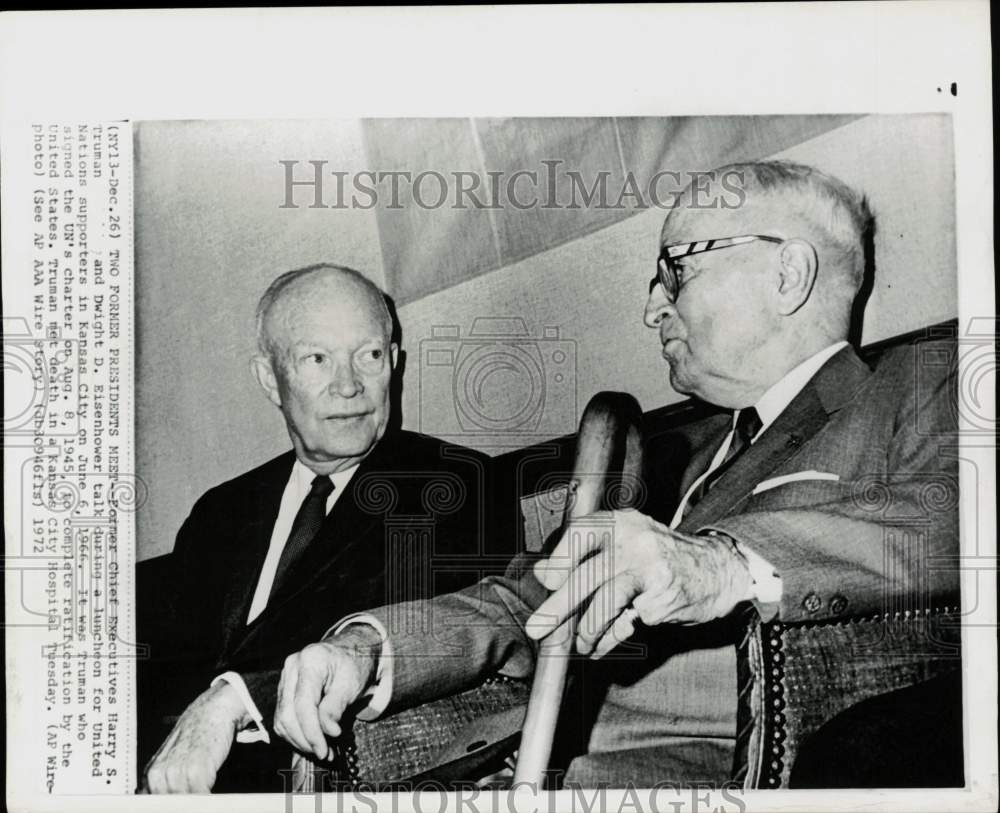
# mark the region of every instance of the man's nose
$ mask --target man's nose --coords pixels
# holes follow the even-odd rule
[[[646,326],[656,329],[665,316],[672,313],[674,304],[665,291],[663,285],[658,282],[652,288],[646,301],[643,318]]]
[[[360,377],[350,363],[335,364],[329,386],[331,391],[344,398],[351,398],[363,391],[364,387]]]

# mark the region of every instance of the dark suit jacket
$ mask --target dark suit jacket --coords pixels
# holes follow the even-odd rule
[[[787,622],[865,615],[956,599],[959,590],[953,556],[958,554],[954,344],[943,340],[899,348],[886,352],[874,373],[848,347],[833,357],[681,523],[679,530],[697,534],[713,529],[725,532],[772,563],[783,579],[783,597],[776,611]],[[647,629],[600,663],[587,665],[591,700],[571,707],[579,739],[569,747],[569,778],[589,786],[603,781],[619,787],[628,780],[647,787],[659,781],[725,781],[729,776],[735,732],[736,695],[734,641],[739,628],[734,618],[691,627],[664,625]],[[392,710],[467,689],[496,672],[527,679],[534,669],[534,648],[523,632],[523,622],[547,594],[519,558],[504,577],[491,579],[457,593],[410,606],[410,613],[432,614],[433,636],[394,637]],[[728,429],[729,416],[717,415],[685,429],[682,436],[652,439],[651,497],[666,520],[690,483],[705,469]],[[689,451],[671,461],[656,460],[656,448]]]
[[[158,610],[156,630],[140,630],[141,639],[153,645],[152,657],[142,675],[140,712],[145,718],[142,757],[147,759],[169,731],[175,717],[222,672],[231,669],[241,673],[269,724],[283,657],[321,638],[333,619],[382,604],[428,597],[463,587],[491,572],[500,572],[514,551],[500,552],[508,543],[485,508],[490,487],[488,458],[476,452],[415,433],[400,431],[387,434],[364,460],[328,516],[317,539],[261,614],[248,626],[246,618],[295,456],[290,452],[213,489],[199,499],[179,532],[172,557],[173,587]],[[289,753],[279,747],[238,744],[216,788],[282,790],[274,769],[289,765]]]

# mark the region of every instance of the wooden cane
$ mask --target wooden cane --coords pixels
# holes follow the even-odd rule
[[[581,418],[574,464],[564,515],[564,529],[570,520],[599,510],[604,503],[606,482],[616,451],[623,450],[622,479],[609,503],[611,508],[621,508],[636,504],[639,500],[642,462],[641,409],[634,397],[625,393],[600,392],[590,400]],[[541,641],[513,781],[541,790],[548,766],[565,686],[568,665],[580,613],[575,613]]]

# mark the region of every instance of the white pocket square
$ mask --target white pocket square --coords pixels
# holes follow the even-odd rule
[[[780,476],[768,479],[761,482],[755,487],[752,493],[755,495],[788,483],[803,481],[838,481],[841,479],[837,474],[812,470],[808,470]]]

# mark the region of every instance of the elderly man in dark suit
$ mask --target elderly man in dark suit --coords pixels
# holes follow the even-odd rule
[[[474,588],[390,611],[432,616],[433,633],[427,637],[383,635],[388,609],[371,612],[371,624],[354,624],[288,659],[282,678],[274,729],[301,751],[325,758],[346,706],[371,689],[369,716],[466,689],[494,673],[526,678],[534,671],[535,641],[551,633],[567,615],[583,607],[575,648],[597,659],[603,693],[570,760],[565,778],[585,786],[726,781],[731,772],[736,732],[737,689],[734,645],[743,609],[753,602],[763,616],[784,621],[835,619],[880,612],[894,599],[954,600],[958,573],[927,564],[958,553],[953,381],[946,366],[920,368],[914,347],[886,353],[874,370],[862,363],[846,340],[865,265],[864,238],[870,217],[862,197],[841,182],[809,167],[779,161],[728,166],[684,195],[663,224],[657,270],[645,309],[645,323],[657,331],[674,388],[729,411],[688,428],[691,454],[676,463],[675,489],[651,496],[663,521],[628,509],[578,519],[547,558]],[[738,208],[727,208],[720,184],[741,180],[746,197]],[[949,493],[939,510],[926,510],[927,487]],[[617,647],[624,641],[645,646],[641,659]],[[887,497],[880,508],[862,497],[874,488]],[[911,517],[922,518],[919,538],[912,533]]]
[[[282,791],[281,770],[289,767],[290,750],[279,740],[272,744],[261,715],[270,715],[283,657],[325,634],[331,618],[389,602],[418,599],[463,587],[480,577],[488,520],[482,509],[487,470],[485,456],[423,435],[390,429],[390,383],[399,348],[392,340],[392,322],[383,294],[360,273],[325,264],[290,272],[275,280],[259,302],[257,315],[259,353],[252,361],[253,372],[268,398],[282,412],[294,449],[204,494],[180,530],[172,557],[177,588],[172,607],[157,608],[169,617],[168,640],[160,640],[145,674],[144,694],[154,708],[142,710],[153,717],[180,718],[145,772],[151,792],[208,791],[236,736],[241,742],[219,779],[217,789]],[[210,713],[220,706],[227,714]]]

